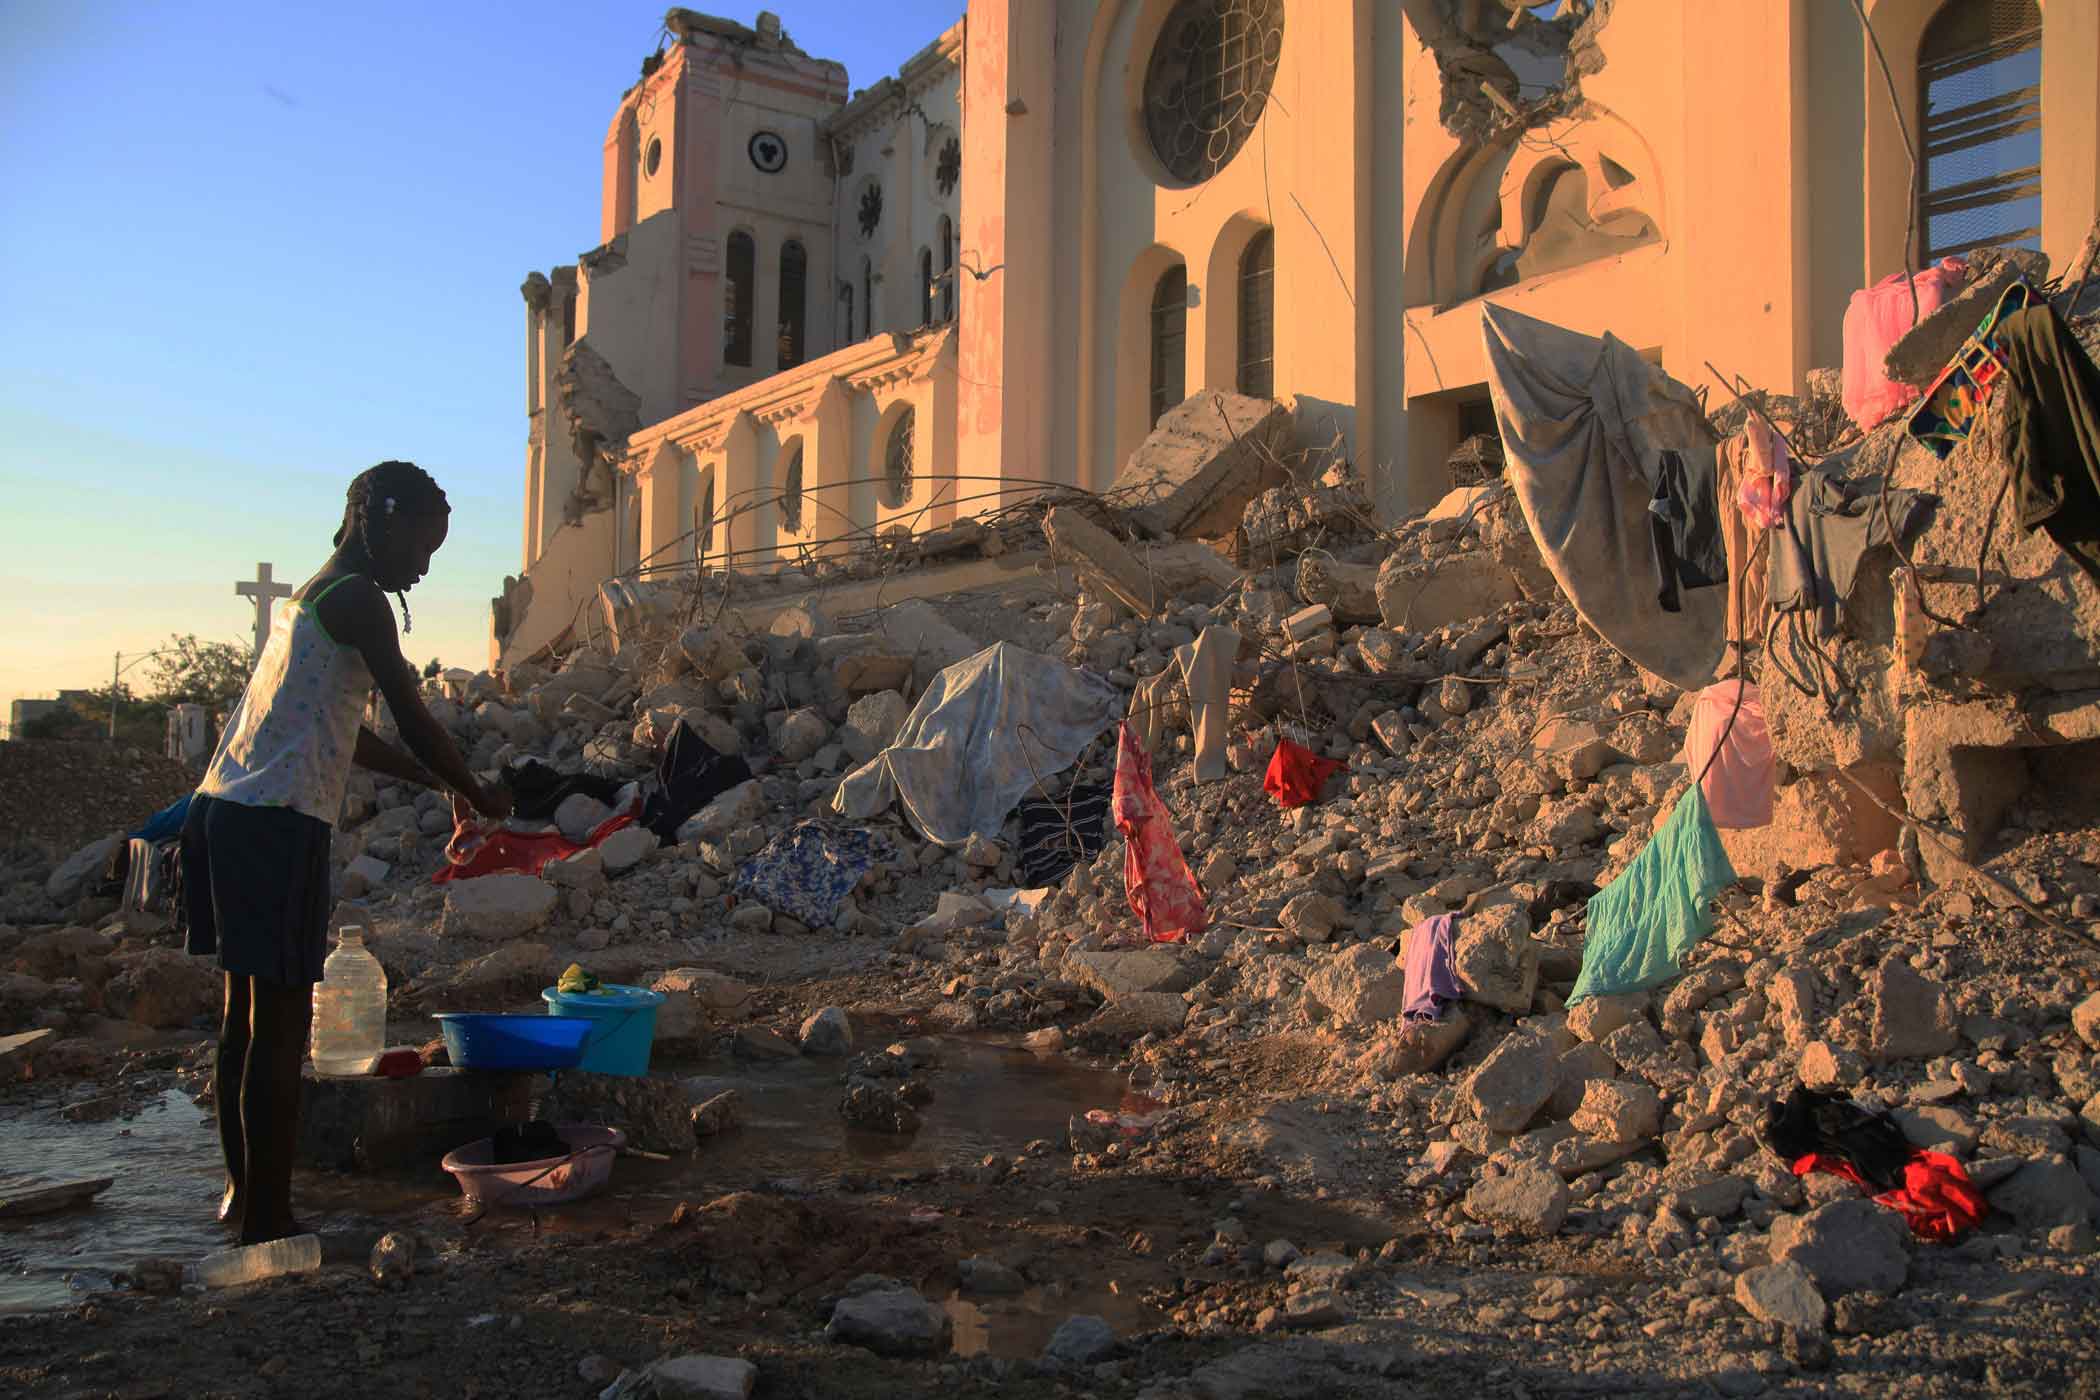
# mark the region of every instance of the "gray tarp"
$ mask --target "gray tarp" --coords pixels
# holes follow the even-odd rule
[[[833,799],[834,811],[854,819],[873,817],[900,799],[912,823],[931,840],[946,846],[959,846],[973,834],[996,840],[1004,821],[1037,780],[1065,770],[1116,717],[1125,697],[1105,679],[1007,643],[998,643],[941,671],[910,713],[891,745],[843,779]]]
[[[1623,655],[1686,690],[1704,687],[1724,656],[1727,588],[1684,590],[1680,613],[1660,608],[1648,512],[1661,451],[1674,448],[1712,480],[1716,442],[1691,391],[1645,362],[1632,347],[1608,335],[1601,340],[1490,304],[1481,313],[1492,394],[1510,482],[1546,564],[1580,615]]]

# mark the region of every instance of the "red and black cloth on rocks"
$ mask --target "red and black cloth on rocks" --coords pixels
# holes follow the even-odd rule
[[[1955,1158],[1913,1147],[1890,1119],[1838,1094],[1797,1086],[1786,1098],[1769,1104],[1763,1127],[1764,1142],[1800,1176],[1822,1170],[1854,1182],[1881,1204],[1902,1213],[1918,1237],[1945,1243],[1981,1222],[1989,1207]]]

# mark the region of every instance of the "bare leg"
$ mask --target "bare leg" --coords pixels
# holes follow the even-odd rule
[[[298,1134],[302,1064],[306,1054],[312,1010],[312,986],[304,984],[289,986],[254,977],[251,981],[252,1041],[242,1088],[241,1109],[246,1137],[246,1199],[240,1235],[242,1244],[261,1243],[299,1233],[291,1208],[291,1176]]]
[[[238,1220],[245,1201],[244,1185],[247,1172],[247,1151],[242,1112],[243,1083],[250,1042],[249,977],[226,973],[222,1028],[215,1061],[213,1088],[227,1184],[217,1215],[221,1221]]]

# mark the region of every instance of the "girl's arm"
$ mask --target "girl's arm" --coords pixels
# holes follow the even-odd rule
[[[368,727],[360,725],[353,759],[358,766],[383,775],[430,789],[443,789],[446,785],[408,754],[390,744]]]
[[[317,607],[328,634],[358,648],[395,718],[408,751],[440,783],[465,797],[482,815],[499,820],[510,812],[510,797],[500,788],[484,788],[476,779],[452,739],[423,704],[417,673],[401,652],[392,609],[384,595],[368,577],[359,576],[342,586],[332,589]],[[358,750],[368,751],[361,734]]]

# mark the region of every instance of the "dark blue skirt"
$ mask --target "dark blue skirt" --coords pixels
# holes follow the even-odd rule
[[[199,794],[192,802],[182,830],[183,885],[188,918],[187,951],[194,955],[216,956],[224,971],[291,986],[319,983],[327,950],[327,922],[333,906],[330,862],[333,827],[289,808],[255,807]]]

